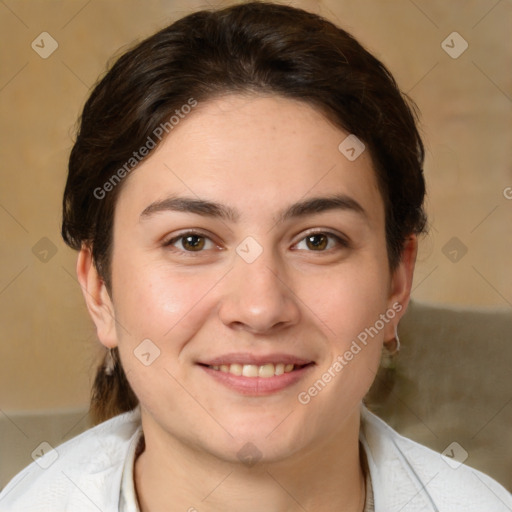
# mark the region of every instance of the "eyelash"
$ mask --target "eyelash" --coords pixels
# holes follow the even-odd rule
[[[298,245],[299,243],[304,241],[309,237],[317,235],[324,235],[331,239],[335,240],[337,244],[343,248],[350,248],[350,243],[344,238],[331,232],[323,230],[307,232],[295,245]],[[203,233],[198,231],[187,231],[176,236],[163,243],[164,247],[171,247],[176,243],[184,239],[188,236],[197,236],[208,240],[218,247],[218,246],[210,237]],[[194,251],[188,251],[184,249],[174,248],[180,252],[192,256],[198,255],[206,250]],[[311,250],[306,252],[318,252],[323,253],[331,251],[333,248],[317,251]]]

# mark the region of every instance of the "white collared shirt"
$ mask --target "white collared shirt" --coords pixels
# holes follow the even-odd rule
[[[138,442],[142,434],[139,407],[133,411],[117,416],[87,431],[56,448],[58,456],[55,461],[55,454],[49,453],[30,465],[13,478],[0,494],[0,512],[138,512],[138,508],[133,480],[133,465]],[[368,465],[375,512],[512,512],[512,495],[499,484],[488,476],[463,464],[455,468],[438,453],[400,435],[362,405],[360,437]]]

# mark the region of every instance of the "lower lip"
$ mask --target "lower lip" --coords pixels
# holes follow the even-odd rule
[[[212,369],[206,366],[199,365],[205,372],[220,383],[231,389],[236,391],[241,394],[253,396],[259,396],[268,395],[282,390],[295,384],[299,381],[310,371],[314,364],[310,364],[299,369],[276,376],[266,378],[260,377],[252,377],[238,376],[230,373]]]

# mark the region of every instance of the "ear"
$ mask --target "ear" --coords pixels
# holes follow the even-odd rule
[[[115,327],[115,314],[112,301],[110,297],[104,281],[99,275],[93,260],[90,248],[84,244],[79,253],[77,263],[77,274],[89,313],[96,326],[97,334],[100,341],[106,348],[113,348],[117,346],[117,335]]]
[[[400,261],[397,267],[392,274],[390,282],[390,286],[388,302],[388,308],[396,312],[395,319],[386,326],[385,339],[386,341],[394,338],[396,329],[400,320],[404,314],[409,303],[418,248],[418,241],[416,235],[410,235],[405,242]]]

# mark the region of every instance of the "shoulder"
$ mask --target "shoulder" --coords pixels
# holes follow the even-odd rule
[[[16,512],[26,510],[31,512],[64,511],[69,509],[77,512],[94,509],[107,510],[117,510],[123,465],[131,443],[138,438],[140,430],[140,412],[138,408],[133,411],[117,416],[89,430],[48,452],[16,475],[0,493],[0,512]]]
[[[496,481],[483,473],[457,461],[457,447],[449,453],[454,457],[445,456],[402,436],[363,406],[361,420],[361,440],[367,456],[375,496],[376,512],[383,510],[387,512],[402,510],[428,512],[432,511],[447,512],[480,512],[484,510],[492,510],[496,512],[512,510],[512,495]]]

